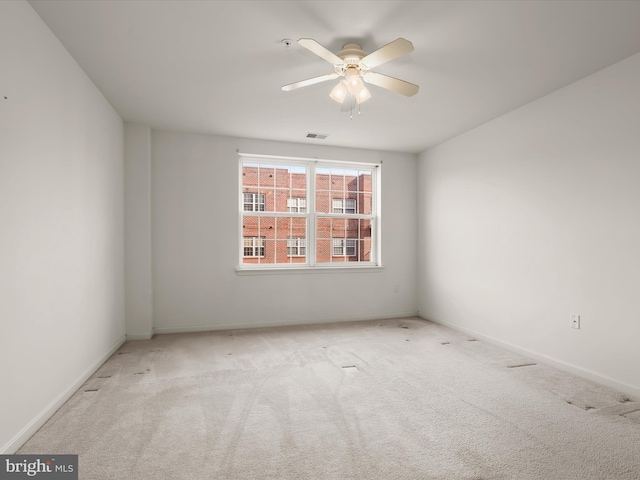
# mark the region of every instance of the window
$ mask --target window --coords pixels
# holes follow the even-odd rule
[[[356,199],[333,199],[333,213],[346,214],[356,214]]]
[[[333,239],[333,256],[356,256],[356,239]]]
[[[243,211],[265,211],[265,195],[257,193],[243,193]]]
[[[380,264],[379,233],[379,165],[240,154],[239,170],[240,178],[240,255],[239,268],[330,267],[374,266]]]
[[[265,237],[243,237],[243,257],[265,257]]]
[[[288,212],[302,213],[306,212],[306,198],[287,198],[287,206]]]
[[[287,240],[288,256],[300,256],[304,257],[306,254],[306,238],[291,238]]]

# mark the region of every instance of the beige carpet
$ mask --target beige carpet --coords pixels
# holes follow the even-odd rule
[[[640,401],[473,339],[447,328],[414,318],[344,324],[165,335],[150,340],[126,343],[17,453],[79,453],[80,479],[530,479],[543,480],[640,479]]]

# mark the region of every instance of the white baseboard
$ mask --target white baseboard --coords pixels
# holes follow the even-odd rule
[[[379,320],[395,318],[417,317],[417,311],[411,312],[391,313],[376,315],[372,315],[352,316],[314,320],[303,322],[269,322],[212,324],[208,325],[186,326],[154,327],[154,334],[190,333],[195,332],[223,330],[230,330],[256,328],[290,326],[295,326],[314,325],[345,322],[375,320]]]
[[[50,419],[53,415],[82,385],[89,378],[115,353],[126,340],[126,336],[124,335],[117,340],[101,358],[57,397],[46,407],[27,425],[22,430],[0,449],[0,454],[13,454],[40,428]]]
[[[131,334],[127,333],[126,336],[126,340],[129,341],[144,340],[148,340],[152,338],[153,334],[154,333],[136,334]]]
[[[487,342],[546,364],[587,379],[629,395],[640,397],[640,388],[629,385],[592,371],[524,348],[481,333],[471,329],[457,325],[453,323],[425,316],[418,313],[419,318],[436,323],[473,336]]]

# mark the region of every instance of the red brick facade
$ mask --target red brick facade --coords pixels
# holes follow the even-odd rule
[[[307,263],[307,231],[307,208],[306,189],[307,177],[305,167],[292,167],[268,165],[244,164],[242,170],[243,211],[248,212],[260,212],[260,215],[246,214],[242,215],[243,253],[243,264]],[[318,168],[315,175],[316,193],[315,197],[316,223],[316,263],[371,261],[372,231],[370,218],[341,218],[336,215],[372,215],[372,170],[359,170]],[[271,211],[278,215],[268,215]]]

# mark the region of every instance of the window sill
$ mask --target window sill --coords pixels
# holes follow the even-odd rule
[[[374,265],[368,266],[359,265],[350,267],[344,266],[308,267],[310,266],[294,267],[264,267],[260,268],[242,267],[236,267],[236,274],[241,276],[264,275],[295,274],[314,274],[337,273],[341,274],[348,273],[369,273],[380,272],[383,270],[383,266]]]

